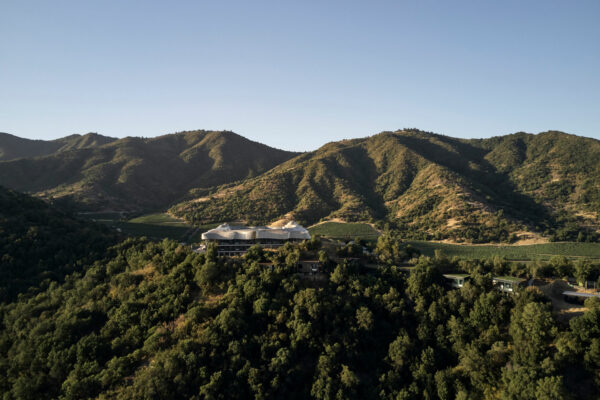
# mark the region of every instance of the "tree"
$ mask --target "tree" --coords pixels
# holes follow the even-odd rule
[[[357,326],[361,329],[367,331],[372,330],[374,322],[374,317],[372,312],[366,307],[362,307],[357,310],[356,315]]]
[[[550,345],[557,334],[557,327],[549,306],[536,302],[529,302],[521,309],[517,308],[513,312],[510,323],[509,332],[513,340],[514,346],[513,358],[515,362],[521,365],[532,367],[538,367],[544,359],[550,356]]]
[[[592,268],[590,260],[578,260],[574,266],[574,276],[579,284],[579,285],[583,286],[587,286],[587,282],[590,278],[592,274]]]
[[[564,256],[552,256],[549,261],[549,262],[553,267],[559,277],[568,277],[573,275],[573,267],[569,260]]]
[[[414,345],[406,331],[401,331],[393,342],[389,345],[388,356],[390,361],[394,367],[400,369],[409,364],[410,360],[411,351]]]
[[[260,262],[264,261],[265,257],[264,256],[264,251],[261,245],[255,245],[250,247],[244,256],[245,259],[249,261],[255,261]]]
[[[215,282],[218,278],[220,269],[218,265],[215,261],[208,261],[200,267],[197,271],[195,277],[196,282],[198,285],[206,290],[210,290]]]
[[[387,232],[377,238],[376,252],[378,260],[383,263],[389,265],[397,265],[406,259],[407,255],[402,246],[402,242],[395,233]]]

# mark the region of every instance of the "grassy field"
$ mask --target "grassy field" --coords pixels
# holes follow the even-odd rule
[[[538,259],[548,259],[555,255],[561,255],[570,258],[583,258],[588,257],[594,259],[600,259],[600,243],[580,243],[570,242],[515,246],[471,245],[457,245],[423,241],[407,241],[412,245],[417,248],[425,255],[432,256],[435,250],[439,249],[446,255],[450,257],[457,256],[462,258],[479,259],[497,256],[503,257],[508,260],[521,261],[530,261]]]
[[[124,217],[126,213],[122,212],[84,212],[77,214],[81,217],[95,220],[99,222],[112,221],[119,220]]]
[[[134,223],[146,224],[157,225],[186,225],[186,222],[182,220],[174,218],[169,215],[165,213],[157,213],[153,214],[149,214],[137,217],[128,221]]]
[[[140,216],[126,221],[114,221],[115,226],[121,229],[125,233],[136,236],[145,236],[151,238],[159,239],[166,238],[185,241],[188,235],[193,231],[192,226],[184,221],[174,218],[165,213],[157,213]]]
[[[121,213],[90,213],[85,216],[119,229],[126,234],[136,236],[144,236],[154,239],[160,239],[167,238],[180,241],[191,242],[200,242],[202,233],[216,226],[216,224],[206,225],[198,227],[193,227],[185,221],[174,218],[165,213],[157,213],[140,216],[126,221],[121,219]]]
[[[185,237],[190,233],[191,226],[186,224],[174,225],[163,225],[129,222],[118,221],[113,224],[124,233],[135,236],[144,236],[155,239],[169,238],[169,239],[185,241]]]
[[[461,258],[474,259],[490,258],[496,256],[503,257],[508,260],[521,261],[546,260],[555,255],[562,255],[572,259],[583,258],[600,259],[600,243],[577,243],[571,242],[516,246],[474,245],[458,245],[424,241],[406,241],[413,246],[419,249],[423,255],[433,256],[435,250],[439,249],[449,257],[457,256]],[[207,230],[214,228],[217,224],[203,225],[195,228],[184,221],[172,217],[165,213],[155,213],[134,218],[127,221],[119,220],[116,213],[111,220],[111,215],[93,215],[95,219],[121,229],[124,233],[136,236],[146,236],[150,238],[160,239],[165,238],[193,243],[201,241],[201,234]],[[310,234],[336,239],[351,239],[358,237],[362,239],[373,240],[380,235],[373,227],[364,223],[349,223],[327,222],[309,228]]]
[[[175,240],[182,241],[189,243],[196,243],[201,241],[201,234],[206,231],[215,227],[216,224],[205,225],[194,227],[185,223],[176,224],[172,223],[157,224],[151,223],[143,223],[128,221],[126,222],[116,222],[115,226],[119,228],[126,234],[137,236],[145,236],[151,238],[158,239],[167,238]]]
[[[349,223],[327,222],[309,228],[309,232],[313,235],[319,235],[325,237],[340,239],[352,239],[356,237],[363,239],[374,239],[378,237],[379,233],[374,228],[367,224],[363,223]]]

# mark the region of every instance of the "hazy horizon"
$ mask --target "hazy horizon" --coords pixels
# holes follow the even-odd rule
[[[592,1],[569,3],[554,1],[432,4],[385,2],[367,5],[351,2],[285,4],[269,1],[257,3],[235,2],[218,3],[180,2],[174,5],[150,0],[142,8],[133,3],[111,1],[99,3],[35,1],[0,5],[0,46],[4,59],[0,67],[0,131],[31,139],[49,139],[90,132],[115,137],[135,136],[152,137],[195,128],[231,131],[280,149],[312,150],[330,141],[367,136],[396,127],[413,127],[462,139],[498,136],[519,131],[536,132],[555,130],[600,139],[600,54],[598,50],[600,3]]]

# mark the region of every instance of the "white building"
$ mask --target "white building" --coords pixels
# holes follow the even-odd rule
[[[298,242],[312,238],[307,229],[294,222],[290,222],[280,228],[260,226],[256,227],[236,226],[231,226],[227,224],[223,224],[202,234],[202,239],[208,242],[212,242],[217,244],[217,250],[219,255],[231,256],[244,254],[252,246],[257,244],[265,248],[275,249],[283,245],[288,242]]]

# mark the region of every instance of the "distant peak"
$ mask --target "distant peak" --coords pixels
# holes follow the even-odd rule
[[[9,138],[18,139],[29,140],[31,139],[22,138],[18,136],[8,133],[4,132],[0,132],[0,136],[9,137]]]

